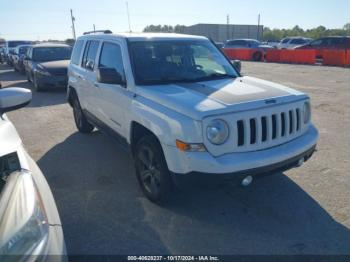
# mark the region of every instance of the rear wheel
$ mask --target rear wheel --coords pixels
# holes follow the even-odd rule
[[[28,82],[31,82],[30,76],[28,72],[26,71],[25,70],[26,77]]]
[[[167,200],[171,194],[173,188],[173,184],[171,178],[160,143],[158,141],[153,135],[147,135],[139,140],[137,144],[134,156],[135,162],[136,173],[138,180],[143,192],[147,198],[153,202],[161,203]]]
[[[86,118],[81,108],[78,98],[75,96],[73,99],[73,113],[76,126],[80,133],[90,133],[93,131],[94,127],[94,126],[89,123]]]

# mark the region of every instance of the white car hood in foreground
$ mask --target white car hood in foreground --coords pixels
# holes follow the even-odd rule
[[[162,105],[196,120],[200,120],[207,116],[255,109],[270,106],[274,104],[288,103],[308,98],[304,93],[303,93],[281,85],[267,81],[251,77],[241,77],[236,79],[226,79],[195,83],[181,83],[165,85],[143,86],[138,86],[136,91],[140,95]]]

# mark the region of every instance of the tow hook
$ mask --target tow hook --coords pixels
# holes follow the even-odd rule
[[[253,177],[249,175],[250,176],[245,177],[242,181],[241,184],[243,187],[247,187],[250,186],[253,181]]]

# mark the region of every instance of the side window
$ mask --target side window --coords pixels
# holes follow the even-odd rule
[[[330,45],[335,46],[341,45],[345,44],[345,39],[343,38],[331,38],[330,41]]]
[[[88,41],[86,45],[85,46],[84,54],[82,62],[82,67],[87,69],[93,71],[94,67],[95,60],[97,53],[99,45],[99,42],[97,41]]]
[[[299,45],[307,43],[306,42],[306,40],[302,39],[294,39],[289,43],[292,44],[299,44]]]
[[[76,65],[80,65],[79,64],[80,57],[84,42],[83,40],[79,40],[75,43],[71,58],[71,62]]]
[[[227,44],[227,45],[232,46],[233,46],[237,45],[237,41],[233,40],[235,41],[229,41]]]
[[[125,78],[124,73],[124,69],[121,49],[119,45],[106,42],[104,42],[102,48],[99,63],[99,67],[106,68],[113,68],[123,77],[121,78]]]
[[[316,46],[321,46],[324,41],[322,40],[324,39],[319,39],[321,40],[316,40],[311,43],[310,45],[313,46],[318,47]]]

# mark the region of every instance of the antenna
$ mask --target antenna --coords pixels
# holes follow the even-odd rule
[[[130,19],[129,6],[127,0],[126,2],[126,7],[128,19],[129,30],[130,34],[132,32],[131,27]]]

